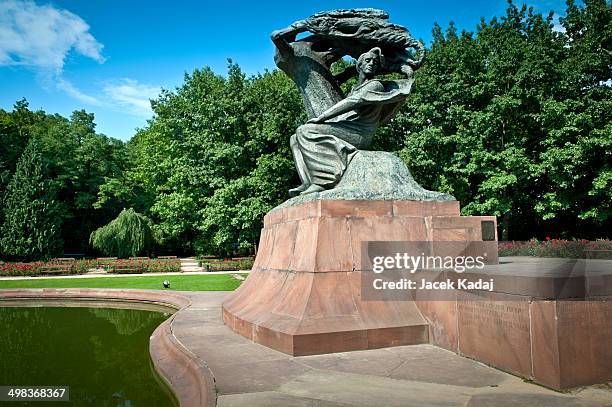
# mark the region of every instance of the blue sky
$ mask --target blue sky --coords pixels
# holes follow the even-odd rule
[[[415,37],[429,41],[434,21],[445,27],[452,21],[461,29],[473,31],[481,18],[504,14],[507,0],[481,0],[458,2],[454,0],[380,1],[255,1],[251,2],[231,1],[208,2],[191,0],[166,1],[68,0],[45,1],[37,0],[0,0],[0,108],[11,110],[15,101],[24,97],[30,102],[30,108],[69,116],[73,110],[82,109],[95,113],[98,131],[124,140],[130,139],[137,127],[143,127],[151,114],[148,99],[156,96],[160,88],[172,89],[181,85],[184,73],[206,66],[221,74],[226,72],[227,58],[232,58],[250,75],[273,67],[273,46],[269,38],[270,32],[319,11],[341,8],[371,7],[384,9],[390,13],[390,21],[407,27]],[[532,0],[527,3],[546,15],[551,9],[563,16],[565,8],[564,0]]]

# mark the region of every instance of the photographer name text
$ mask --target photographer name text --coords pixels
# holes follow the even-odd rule
[[[469,270],[482,270],[485,265],[485,256],[430,256],[423,253],[416,256],[407,253],[397,253],[391,256],[376,256],[372,257],[373,273],[378,274],[388,271],[408,271],[411,275],[418,271],[433,270],[451,270],[459,274]],[[377,278],[372,281],[374,290],[473,290],[494,291],[494,279],[469,279],[465,278],[449,279],[442,281],[432,281],[425,278],[417,279],[402,278],[398,280],[389,280],[388,275],[387,278]]]
[[[374,289],[379,290],[453,290],[457,289],[464,290],[474,290],[493,291],[494,287],[494,280],[492,279],[487,280],[481,279],[470,281],[467,279],[458,279],[455,281],[448,279],[445,281],[429,281],[426,279],[417,280],[417,281],[409,279],[402,279],[394,281],[386,281],[382,279],[373,279],[373,285]]]

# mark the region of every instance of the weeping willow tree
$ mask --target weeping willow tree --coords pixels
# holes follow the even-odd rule
[[[92,232],[90,239],[90,244],[96,249],[108,256],[114,256],[122,258],[133,256],[137,256],[142,253],[149,251],[152,245],[156,240],[153,230],[153,224],[147,217],[136,212],[132,208],[121,211],[117,218],[106,225]]]

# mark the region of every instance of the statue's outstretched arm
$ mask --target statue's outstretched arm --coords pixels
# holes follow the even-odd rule
[[[411,48],[415,49],[416,53],[416,59],[414,60],[409,60],[408,63],[413,69],[413,70],[417,70],[422,64],[424,60],[426,54],[426,50],[424,46],[420,41],[414,40],[409,46],[409,48]]]
[[[359,103],[355,99],[347,98],[340,101],[326,110],[318,117],[309,120],[307,123],[322,123],[330,119],[340,115],[354,109]]]
[[[273,31],[271,34],[271,38],[275,45],[281,51],[290,51],[291,49],[289,43],[295,41],[297,36],[299,33],[307,31],[306,24],[305,20],[298,20],[287,27],[283,29]]]

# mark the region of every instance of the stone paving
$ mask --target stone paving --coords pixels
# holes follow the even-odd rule
[[[181,265],[181,272],[203,272],[205,271],[203,267],[199,266],[197,259],[193,257],[188,257],[190,258],[182,258],[180,259]]]
[[[471,407],[492,406],[542,406],[569,407],[612,406],[612,389],[609,385],[593,386],[566,393],[556,392],[431,345],[419,345],[301,357],[293,357],[254,343],[236,334],[224,325],[221,318],[221,303],[226,293],[210,292],[204,293],[184,292],[192,301],[192,305],[176,314],[171,329],[176,340],[206,364],[213,375],[219,407],[249,406],[253,407],[285,406],[369,406],[467,406]]]

